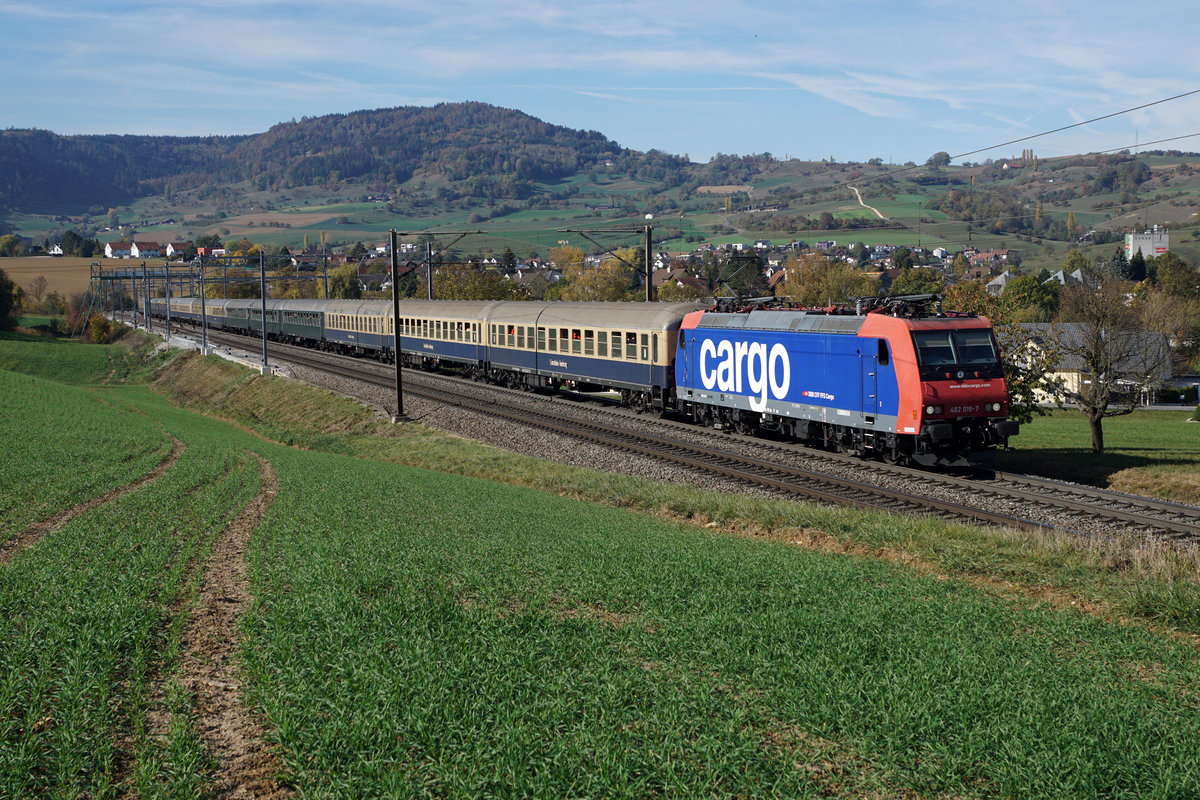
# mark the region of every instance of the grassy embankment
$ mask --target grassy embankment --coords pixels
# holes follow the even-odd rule
[[[18,447],[12,475],[44,469],[88,474],[37,513],[85,500],[151,466],[175,437],[186,449],[157,483],[82,515],[0,569],[0,794],[88,793],[112,797],[133,786],[144,796],[196,796],[208,774],[189,696],[179,686],[180,632],[212,537],[257,491],[256,452],[274,464],[280,489],[248,552],[254,608],[244,621],[242,654],[250,703],[259,710],[288,780],[311,796],[418,795],[644,795],[1174,797],[1200,793],[1200,687],[1194,637],[1171,634],[1161,623],[1199,634],[1195,563],[915,520],[704,493],[514,456],[411,425],[385,426],[359,405],[212,360],[176,357],[157,384],[174,401],[230,418],[234,426],[176,407],[143,386],[110,383],[141,369],[116,349],[7,336],[0,340],[0,368],[1,384],[7,412],[0,420],[6,441],[26,434],[96,444],[90,453]],[[143,719],[164,709],[171,722],[167,737],[151,736]],[[155,674],[169,679],[162,698],[148,689]],[[20,530],[6,515],[0,539]]]

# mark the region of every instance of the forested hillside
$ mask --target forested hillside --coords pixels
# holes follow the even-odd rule
[[[405,107],[325,116],[278,124],[263,134],[242,137],[64,136],[41,130],[6,130],[0,138],[0,207],[33,211],[67,207],[109,206],[168,190],[185,190],[206,183],[252,182],[260,188],[284,188],[335,179],[404,183],[420,170],[453,181],[477,178],[481,197],[522,198],[532,192],[532,182],[562,178],[610,161],[627,167],[643,158],[594,131],[579,131],[546,123],[520,112],[479,103],[457,103],[426,107]]]

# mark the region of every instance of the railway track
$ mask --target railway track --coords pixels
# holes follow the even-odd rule
[[[657,419],[651,424],[645,417],[611,407],[597,414],[596,406],[465,381],[459,378],[405,369],[405,395],[419,396],[442,404],[645,456],[766,490],[776,495],[905,514],[932,514],[946,519],[1040,531],[1061,531],[1092,537],[1138,536],[1191,547],[1200,542],[1200,508],[1030,476],[986,471],[969,476],[932,472],[872,462],[791,444],[740,436]],[[271,343],[275,358],[388,389],[394,389],[394,369],[380,364]],[[209,332],[212,339],[245,349],[247,340]],[[869,477],[854,477],[868,471]]]

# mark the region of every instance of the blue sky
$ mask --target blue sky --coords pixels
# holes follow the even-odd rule
[[[543,0],[322,0],[201,0],[189,3],[134,1],[119,3],[0,0],[1,58],[5,87],[0,126],[77,133],[190,135],[258,133],[281,121],[365,109],[471,100],[514,108],[554,124],[602,132],[626,148],[662,150],[705,162],[716,153],[762,153],[807,159],[922,161],[937,151],[962,154],[1200,89],[1199,7],[1193,2],[953,2],[644,0],[597,3]],[[1200,133],[1200,93],[1108,120],[970,156],[972,161],[1011,156],[1030,146],[1042,157],[1121,148]],[[1200,151],[1200,135],[1156,147]]]

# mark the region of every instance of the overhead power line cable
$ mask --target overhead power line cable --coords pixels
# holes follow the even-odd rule
[[[1064,126],[952,156],[949,159],[954,160],[1038,138],[1079,127],[1194,95],[1200,94],[1200,88],[1130,108],[1096,117],[1069,125]],[[862,182],[867,182],[924,168],[928,165],[915,165],[877,175],[865,176],[835,185],[840,187]],[[1196,134],[1144,143],[1147,145],[1187,138]],[[1099,152],[1113,152],[1123,147]]]
[[[1196,89],[1173,96],[1134,107],[1093,118],[1076,123],[979,149],[956,155],[951,157],[953,160],[1018,143],[1049,135],[1140,110],[1200,93],[1200,89]]]

